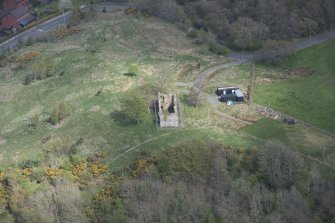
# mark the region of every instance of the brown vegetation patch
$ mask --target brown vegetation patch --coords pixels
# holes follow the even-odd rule
[[[177,73],[176,76],[176,80],[178,80],[182,78],[193,74],[194,70],[199,69],[200,67],[200,63],[189,63],[185,64]]]
[[[10,102],[21,89],[22,87],[22,85],[17,85],[17,86],[9,84],[0,84],[0,102]]]
[[[290,69],[286,71],[285,70],[282,74],[283,76],[294,77],[306,77],[310,76],[314,72],[312,68],[308,67],[304,67],[302,68],[296,68]]]
[[[68,29],[63,28],[56,30],[55,34],[58,39],[63,39],[67,36],[69,36],[75,34],[76,34],[82,31],[82,29],[80,27],[76,26],[74,27],[72,27]]]
[[[277,79],[277,80],[269,78],[261,77],[256,77],[255,84],[271,83],[277,83],[281,81]]]
[[[233,106],[228,106],[223,104],[218,107],[218,110],[224,112],[233,116],[236,118],[246,121],[253,122],[258,121],[261,117],[258,112],[256,108],[247,104],[236,104]]]
[[[96,112],[100,111],[101,108],[100,105],[96,105],[92,107],[91,107],[89,111],[92,112]]]

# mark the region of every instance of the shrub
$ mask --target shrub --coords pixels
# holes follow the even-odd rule
[[[36,41],[39,42],[55,42],[56,40],[56,36],[54,32],[46,32],[44,33],[43,33],[36,38]]]
[[[54,125],[58,123],[62,120],[69,116],[71,112],[71,108],[70,107],[67,103],[63,102],[59,102],[61,103],[55,104],[53,108],[49,119],[51,123],[52,124]]]
[[[54,61],[50,58],[46,58],[44,61],[45,69],[46,77],[50,77],[55,75],[55,71],[56,69]]]
[[[138,66],[135,64],[130,64],[128,67],[128,72],[124,74],[125,76],[132,77],[136,76],[138,72]]]
[[[31,73],[27,75],[26,76],[23,82],[23,84],[27,85],[34,81],[35,82],[38,80],[42,80],[49,77],[54,76],[56,72],[56,67],[54,61],[50,58],[46,58],[35,62],[31,65]],[[37,57],[33,54],[31,54],[31,56],[27,58],[24,57],[19,60],[28,61],[30,61],[27,59],[32,58],[30,59],[31,61],[33,57]]]
[[[196,29],[192,28],[187,32],[187,36],[191,38],[197,38],[198,36],[198,31]]]
[[[209,45],[209,50],[219,55],[228,55],[230,52],[230,50],[224,46],[220,44],[214,42],[210,42]]]
[[[33,36],[29,36],[29,37],[25,44],[26,46],[30,46],[34,44],[35,42],[35,40],[31,37]]]
[[[30,74],[26,75],[26,76],[23,82],[24,85],[29,85],[33,80],[33,78],[31,74]]]
[[[134,93],[127,96],[129,97],[124,98],[122,102],[121,103],[122,113],[128,122],[138,123],[142,122],[146,119],[147,115],[147,104],[144,98],[138,94]]]
[[[268,62],[266,63],[276,64],[280,62],[286,57],[295,53],[296,51],[296,47],[294,43],[292,42],[285,41],[267,40],[264,45],[262,49],[260,50],[258,59],[262,62]]]
[[[18,49],[22,48],[24,46],[24,42],[21,38],[18,40],[17,47]]]
[[[35,115],[32,119],[30,125],[33,127],[37,128],[42,124],[41,117],[39,114],[37,115]]]
[[[40,160],[32,159],[28,159],[30,160],[25,160],[21,163],[19,165],[22,169],[29,168],[37,167],[40,163]]]
[[[192,87],[189,92],[187,101],[189,105],[196,107],[203,106],[205,103],[205,101],[201,93],[200,89],[199,89]]]

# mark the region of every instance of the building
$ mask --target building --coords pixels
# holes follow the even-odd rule
[[[27,8],[29,5],[29,0],[4,0],[2,4],[3,10],[6,11],[10,11],[18,8],[23,7]]]
[[[7,13],[3,16],[1,20],[2,22],[2,26],[6,27],[7,28],[17,28],[20,26],[25,26],[31,22],[35,19],[35,17],[29,14],[26,7],[21,6]]]
[[[158,97],[158,101],[156,109],[156,114],[157,124],[159,124],[159,127],[163,128],[170,127],[181,127],[181,121],[179,104],[177,102],[176,94],[160,94],[159,92]]]
[[[242,91],[237,87],[229,87],[221,88],[223,87],[218,87],[215,93],[216,93],[217,96],[220,96],[220,100],[223,102],[231,101],[238,102],[242,102],[244,101],[244,97]]]

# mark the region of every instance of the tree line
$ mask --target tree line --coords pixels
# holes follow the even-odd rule
[[[183,24],[187,29],[192,28],[212,33],[220,41],[232,47],[240,49],[253,50],[261,48],[264,42],[269,39],[276,40],[289,40],[299,37],[304,37],[332,29],[335,23],[335,2],[331,0],[298,0],[294,1],[280,0],[243,0],[239,1],[227,0],[140,0],[140,6],[143,11],[171,22]]]
[[[242,222],[290,222],[294,223],[323,222],[333,222],[335,218],[331,211],[334,207],[331,201],[335,195],[333,185],[322,177],[317,167],[308,163],[295,151],[279,142],[273,141],[265,143],[261,150],[240,148],[234,149],[228,146],[224,146],[211,141],[197,141],[184,143],[174,147],[159,155],[154,165],[145,169],[139,178],[125,180],[119,195],[123,203],[124,221],[114,221],[118,222]]]

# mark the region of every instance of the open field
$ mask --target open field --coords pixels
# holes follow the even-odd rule
[[[328,179],[335,180],[334,164],[335,150],[334,152],[335,139],[329,136],[323,134],[310,128],[306,127],[302,125],[289,126],[281,121],[277,120],[273,120],[268,118],[265,118],[252,125],[245,128],[241,129],[241,131],[246,133],[252,135],[261,140],[273,140],[282,142],[298,151],[303,154],[306,160],[310,160],[319,167],[323,175]],[[314,159],[319,160],[316,163]]]
[[[333,61],[335,49],[335,41],[326,43],[303,50],[288,58],[278,65],[274,66],[259,64],[256,65],[256,74],[254,99],[255,103],[267,106],[300,119],[327,131],[334,133],[335,129],[334,109],[335,99],[334,77],[335,69]],[[204,89],[208,93],[213,94],[217,86],[238,86],[246,93],[250,81],[251,63],[241,65],[218,71],[209,81]]]
[[[275,109],[291,115],[335,134],[335,90],[334,86],[335,82],[335,66],[334,62],[335,52],[335,41],[323,44],[299,51],[297,54],[287,59],[277,67],[273,67],[278,74],[290,69],[303,68],[311,69],[313,72],[310,76],[302,77],[285,77],[280,83],[268,83],[258,84],[255,89],[255,102],[261,104],[271,107]],[[263,65],[259,65],[256,69],[265,69]]]
[[[334,66],[332,62],[334,56],[334,52],[335,41],[331,42],[300,51],[277,66],[273,66],[261,64],[256,65],[255,95],[254,100],[256,104],[261,104],[293,116],[297,118],[327,131],[333,132],[335,126],[334,113],[335,103],[334,99],[335,93],[333,85],[334,75]],[[246,104],[240,104],[233,106],[228,106],[223,102],[217,109],[240,119],[255,121],[255,123],[239,131],[255,137],[260,141],[273,140],[278,140],[297,150],[308,157],[313,157],[328,164],[334,165],[334,151],[335,139],[315,129],[299,124],[293,126],[289,126],[280,120],[274,120],[266,118],[258,121],[261,117],[254,107]],[[238,86],[246,94],[250,80],[252,67],[250,63],[246,63],[241,65],[220,70],[211,76],[207,81],[203,90],[210,94],[214,94],[216,87]],[[322,167],[324,174],[333,179],[335,176],[327,167]]]
[[[121,13],[101,15],[98,21],[81,26],[81,32],[52,43],[39,43],[17,51],[14,55],[19,56],[36,50],[40,55],[31,62],[27,62],[23,69],[15,69],[14,63],[1,67],[0,102],[0,142],[2,167],[18,164],[24,160],[40,160],[51,152],[83,138],[83,143],[79,146],[82,157],[101,150],[107,152],[111,171],[131,163],[135,159],[149,153],[156,153],[178,143],[194,139],[209,139],[236,147],[249,148],[263,144],[265,140],[276,138],[309,155],[322,158],[319,148],[324,147],[329,154],[333,140],[301,127],[294,129],[272,121],[262,120],[251,126],[241,130],[241,124],[217,115],[209,104],[199,108],[195,108],[187,105],[187,89],[174,87],[175,81],[191,81],[203,70],[211,65],[228,62],[226,58],[213,55],[208,52],[204,54],[204,46],[194,46],[184,32],[167,23],[151,18],[125,16]],[[120,109],[120,100],[131,92],[137,91],[142,92],[144,82],[154,83],[163,79],[165,91],[176,91],[180,98],[183,115],[184,129],[157,130],[152,115],[141,125],[125,125],[113,116],[113,112]],[[250,76],[250,63],[221,70],[209,78],[204,90],[212,94],[217,85],[239,86],[246,91]],[[44,58],[50,58],[55,62],[57,75],[28,85],[23,85],[24,77],[31,72],[33,62]],[[264,66],[257,66],[257,92],[269,83],[282,83],[286,79],[278,75],[280,71]],[[255,111],[246,105],[237,106],[229,108],[223,105],[218,107],[220,111],[248,121],[256,121],[261,118]],[[68,102],[72,111],[71,115],[60,123],[55,125],[48,124],[47,120],[54,105],[62,101]],[[38,128],[29,126],[35,115],[40,115],[43,122]],[[124,76],[131,64],[138,69],[135,77]],[[55,165],[63,161],[55,158]],[[187,71],[190,64],[193,71]],[[156,97],[152,94],[149,98]]]
[[[83,30],[79,33],[53,43],[38,43],[18,51],[14,55],[18,56],[35,51],[41,54],[31,62],[27,62],[23,69],[16,70],[14,64],[9,64],[1,68],[0,99],[0,142],[2,167],[18,164],[23,160],[41,160],[48,153],[67,143],[73,143],[82,137],[85,141],[79,146],[83,156],[102,150],[107,152],[111,160],[131,148],[153,138],[158,138],[134,150],[134,155],[128,154],[126,159],[134,158],[138,151],[145,149],[149,151],[159,148],[166,148],[176,143],[194,138],[214,138],[228,142],[235,146],[246,146],[255,144],[248,136],[236,135],[226,128],[234,123],[217,122],[218,118],[209,111],[207,107],[199,111],[182,102],[184,111],[185,129],[178,130],[178,136],[173,134],[165,136],[166,132],[173,132],[174,130],[157,131],[155,124],[152,117],[143,124],[127,126],[121,123],[111,115],[116,110],[120,110],[120,100],[132,91],[141,91],[144,81],[156,81],[160,76],[165,78],[165,88],[169,91],[173,89],[180,70],[187,64],[201,64],[199,71],[212,64],[217,64],[227,60],[209,53],[204,55],[201,47],[194,46],[187,38],[185,33],[171,25],[152,18],[142,18],[126,17],[121,13],[111,14],[105,14],[96,22],[91,22],[80,27]],[[51,58],[56,66],[56,75],[52,77],[26,85],[22,85],[26,75],[32,72],[32,64],[43,58]],[[72,111],[71,115],[60,123],[54,126],[46,122],[54,105],[64,100],[70,106]],[[122,75],[127,72],[130,65],[135,65],[138,69],[137,75],[133,78]],[[35,115],[40,115],[43,122],[38,128],[31,127],[30,123]],[[115,165],[111,163],[110,167],[115,170],[122,162],[117,160]],[[197,75],[196,71],[183,77],[191,79]],[[204,118],[211,121],[203,125]],[[103,92],[96,97],[98,91]],[[178,89],[178,94],[184,91]]]

